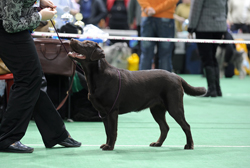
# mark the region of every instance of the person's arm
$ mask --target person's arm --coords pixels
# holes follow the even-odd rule
[[[185,18],[181,17],[178,15],[174,14],[174,19],[181,23],[182,24],[185,20]]]
[[[229,0],[228,3],[227,9],[228,11],[227,16],[228,20],[227,18],[227,23],[228,23],[230,27],[233,21],[232,20],[232,10],[233,6],[232,5],[232,1]]]
[[[173,8],[173,6],[177,6],[176,5],[179,0],[165,0],[161,3],[154,9],[156,14],[160,13],[167,10],[171,8]]]
[[[193,0],[191,3],[191,8],[190,10],[189,21],[188,31],[191,35],[194,31],[195,32],[199,22],[202,9],[204,1],[205,0]]]
[[[101,19],[105,18],[107,14],[107,11],[106,6],[102,0],[98,1],[96,1],[96,6],[94,6],[96,11],[98,9],[99,12],[98,15],[94,16],[91,16],[91,18],[89,18],[89,23],[96,24],[98,24],[99,23]]]
[[[32,30],[36,28],[39,25],[40,21],[40,16],[36,10],[36,9],[31,6],[32,2],[35,3],[35,0],[24,1],[22,0],[7,0],[6,2],[6,6],[4,9],[5,16],[6,16],[3,20],[3,26],[8,33],[12,33],[19,32],[25,30]],[[27,5],[27,8],[21,8],[27,4],[30,6]],[[24,3],[25,1],[25,5]]]
[[[130,0],[128,6],[128,13],[127,11],[128,15],[128,23],[130,26],[131,28],[132,23],[133,25],[134,20],[136,13],[135,15],[136,11],[136,0]]]

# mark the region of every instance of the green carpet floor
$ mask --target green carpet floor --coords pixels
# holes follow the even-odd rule
[[[194,143],[194,150],[183,150],[186,141],[184,133],[172,118],[167,114],[166,116],[170,129],[168,136],[162,147],[154,148],[149,146],[150,142],[155,142],[159,136],[159,130],[158,126],[153,119],[148,109],[138,113],[130,113],[119,116],[118,133],[118,137],[114,151],[102,151],[98,147],[105,142],[106,138],[104,128],[102,122],[74,122],[70,123],[65,121],[66,127],[75,139],[81,141],[83,145],[79,148],[64,148],[57,146],[51,149],[46,149],[43,144],[35,123],[31,121],[26,134],[20,142],[35,148],[34,153],[26,154],[0,153],[0,168],[168,168],[246,168],[250,167],[250,77],[248,76],[241,81],[236,75],[234,78],[227,79],[225,78],[221,79],[221,83],[223,94],[223,98],[207,98],[184,96],[184,105],[186,118],[191,127]],[[199,75],[181,75],[186,81],[194,86],[206,86],[206,80]]]

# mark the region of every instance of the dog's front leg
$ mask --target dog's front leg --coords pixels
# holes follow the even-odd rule
[[[104,150],[113,150],[114,148],[114,146],[116,141],[117,135],[117,131],[118,115],[118,111],[113,111],[113,112],[107,115],[107,119],[104,123],[107,136],[107,140],[106,144],[104,144],[100,147]]]
[[[109,136],[108,131],[109,133],[108,128],[108,117],[106,116],[107,117],[103,117],[102,119],[104,126],[106,134],[106,143],[101,145],[100,148],[103,148],[105,145],[106,147],[109,142],[110,137]]]

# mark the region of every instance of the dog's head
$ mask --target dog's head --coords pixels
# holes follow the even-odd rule
[[[91,41],[86,41],[88,40],[81,42],[80,41],[73,39],[71,39],[70,44],[70,46],[73,51],[73,52],[68,53],[68,56],[77,61],[81,63],[84,61],[88,61],[88,62],[92,61],[96,61],[102,58],[105,58],[105,55],[101,47],[95,42]]]

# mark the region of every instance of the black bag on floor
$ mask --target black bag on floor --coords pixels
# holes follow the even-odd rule
[[[185,73],[188,74],[201,74],[201,60],[199,55],[198,48],[196,43],[187,43],[186,46],[186,51],[185,68]]]
[[[71,97],[71,115],[73,120],[76,121],[102,121],[100,117],[99,116],[98,111],[93,107],[91,103],[88,99],[88,89],[85,77],[83,74],[78,71],[76,71],[74,78],[74,85],[81,85],[81,87],[78,86],[78,89],[74,89],[72,86],[73,94]]]
[[[98,113],[94,108],[91,103],[87,98],[88,92],[86,89],[82,89],[81,91],[74,93],[73,94],[71,97],[71,102],[72,108],[71,113],[72,111],[72,119],[75,121],[102,121],[98,114]]]

